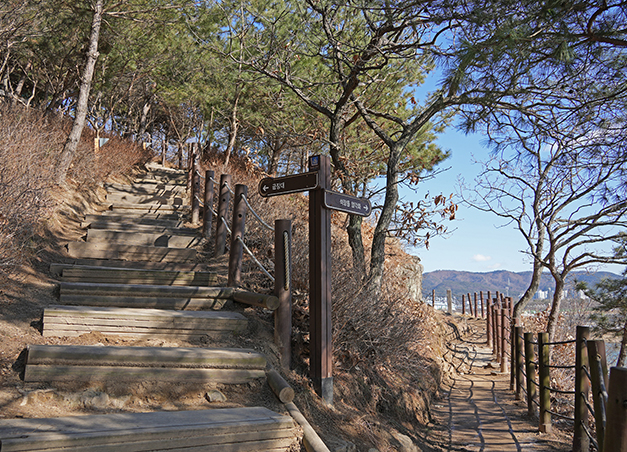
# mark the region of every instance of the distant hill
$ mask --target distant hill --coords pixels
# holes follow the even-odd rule
[[[532,272],[512,272],[503,270],[481,273],[463,271],[443,270],[428,272],[423,274],[422,288],[424,297],[430,297],[433,289],[436,289],[436,296],[444,296],[447,289],[451,289],[454,295],[459,296],[463,294],[484,291],[498,291],[516,297],[524,293],[530,283]],[[569,280],[571,285],[574,280],[587,282],[590,287],[603,278],[620,278],[620,275],[609,272],[602,272],[590,273],[582,271],[571,273]],[[539,290],[553,291],[554,285],[550,274],[545,272],[542,277]]]

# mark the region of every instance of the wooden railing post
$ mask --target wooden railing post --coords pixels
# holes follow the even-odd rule
[[[608,395],[607,390],[608,385],[607,378],[607,364],[606,357],[605,342],[601,340],[589,340],[587,344],[590,367],[591,383],[595,416],[596,438],[597,438],[598,450],[602,452],[604,449],[604,440],[606,425],[606,408]]]
[[[523,328],[520,326],[514,326],[515,352],[516,379],[515,398],[517,400],[521,400],[522,396],[523,373],[524,359],[523,349],[524,345],[523,338]]]
[[[508,336],[507,329],[508,329],[507,324],[507,310],[504,304],[501,308],[501,320],[500,324],[501,330],[500,334],[501,344],[500,350],[501,354],[501,358],[500,362],[501,366],[501,373],[505,373],[508,371],[507,348],[507,340]]]
[[[274,339],[280,351],[281,364],[283,368],[289,369],[291,365],[291,348],[292,314],[291,269],[291,220],[284,219],[275,221],[275,294],[279,299],[279,307],[274,313],[275,328]]]
[[[473,307],[471,298],[471,294],[469,293],[467,293],[467,297],[469,308],[469,315],[472,316],[473,316]]]
[[[223,223],[226,221],[231,195],[229,189],[231,181],[231,176],[222,174],[220,180],[220,184],[217,215],[215,250],[215,256],[225,255],[226,247],[227,226]]]
[[[607,416],[607,422],[606,426],[603,452],[627,452],[627,368],[621,367],[612,367],[610,371],[608,393]]]
[[[466,311],[465,302],[465,296],[466,295],[462,294],[462,315],[465,315]]]
[[[492,304],[490,291],[487,291],[486,306],[486,334],[487,338],[486,343],[488,346],[492,346],[492,329],[491,310]]]
[[[243,241],[245,234],[245,224],[247,211],[247,207],[243,197],[247,195],[248,186],[244,185],[238,183],[235,188],[233,211],[232,230],[231,235],[229,259],[228,278],[228,287],[240,286],[241,280],[241,268],[243,252]]]
[[[496,357],[496,360],[499,364],[501,361],[501,349],[502,343],[500,335],[501,333],[501,322],[502,318],[501,313],[501,306],[495,303],[493,310],[493,315],[495,326],[495,330],[494,339],[495,345],[494,349]]]
[[[446,291],[447,297],[447,311],[449,315],[451,315],[453,310],[452,293],[451,289],[447,289],[447,293]]]
[[[574,403],[575,407],[574,416],[573,452],[588,452],[590,443],[588,436],[584,430],[588,428],[589,422],[588,410],[584,400],[587,400],[589,393],[589,380],[583,368],[589,368],[587,349],[587,339],[589,338],[590,328],[586,326],[577,326],[576,333],[575,384],[575,398]]]
[[[476,292],[474,294],[474,317],[477,318],[478,318],[478,296]]]
[[[538,333],[538,351],[539,373],[539,431],[542,433],[551,433],[550,395],[550,373],[549,360],[550,356],[549,345],[549,333]]]
[[[483,291],[481,291],[479,292],[480,298],[481,314],[481,318],[485,318],[485,313],[484,300]]]
[[[203,204],[203,235],[205,238],[209,238],[211,234],[212,224],[213,218],[214,184],[213,180],[214,176],[214,171],[207,170],[205,173],[205,186]]]
[[[191,222],[195,225],[199,223],[200,215],[200,174],[195,164],[192,168],[192,177],[191,204],[192,208],[191,217]]]
[[[435,308],[435,289],[433,289],[432,292],[432,307]]]
[[[533,332],[524,333],[525,366],[526,372],[527,402],[528,415],[532,417],[535,413],[534,401],[536,394],[535,378],[536,374],[534,345],[533,342]]]

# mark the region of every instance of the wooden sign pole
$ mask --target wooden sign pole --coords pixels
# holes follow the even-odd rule
[[[326,156],[315,156],[310,161],[310,171],[318,170],[318,188],[309,192],[310,287],[310,373],[315,389],[325,402],[329,404],[333,404],[332,349],[332,323],[331,319],[332,309],[331,286],[331,234],[330,219],[331,211],[324,207],[324,191],[330,189],[330,158]]]

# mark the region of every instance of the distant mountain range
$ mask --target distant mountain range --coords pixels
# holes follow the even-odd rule
[[[440,270],[424,273],[422,283],[423,297],[427,298],[431,296],[432,290],[436,289],[436,296],[445,296],[447,289],[451,289],[454,296],[482,291],[498,291],[513,297],[521,295],[527,288],[531,280],[532,272],[512,272],[504,270],[482,273],[447,270]],[[600,271],[595,273],[590,273],[583,271],[570,273],[569,280],[571,288],[574,280],[583,281],[592,286],[603,278],[622,278],[618,274]],[[539,290],[554,291],[554,285],[551,275],[545,272],[542,277]]]

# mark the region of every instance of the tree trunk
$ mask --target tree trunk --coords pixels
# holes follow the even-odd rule
[[[621,345],[616,365],[618,367],[625,367],[627,363],[627,320],[626,320],[623,328]]]
[[[151,107],[150,102],[147,102],[143,105],[140,120],[140,122],[137,139],[143,141],[147,130],[148,115]]]
[[[519,301],[515,304],[513,314],[513,319],[520,321],[520,318],[524,309],[533,298],[539,287],[543,269],[544,268],[540,260],[542,256],[545,232],[544,228],[540,227],[538,234],[538,238],[535,246],[532,279],[527,289]]]
[[[357,275],[358,275],[361,281],[365,280],[366,276],[366,268],[364,256],[365,252],[361,234],[363,218],[357,215],[349,215],[349,223],[347,227],[349,246],[351,247],[353,260],[353,266]]]
[[[565,281],[562,275],[553,274],[554,279],[555,283],[555,292],[553,298],[551,309],[548,320],[547,329],[551,341],[555,338],[555,334],[559,320],[559,316],[561,308],[561,304],[563,296],[563,292],[565,285]]]
[[[225,166],[228,166],[230,159],[232,153],[236,142],[239,124],[237,116],[239,97],[239,91],[234,100],[234,104],[229,122],[230,126],[229,131],[229,139],[226,151],[225,152]]]
[[[391,223],[399,197],[398,190],[398,167],[401,151],[401,147],[398,143],[391,147],[387,166],[386,183],[386,193],[384,202],[379,219],[376,226],[373,237],[371,253],[370,270],[367,287],[369,293],[376,298],[380,297],[385,261],[385,242],[389,227]]]
[[[93,17],[85,67],[82,76],[75,116],[72,128],[59,159],[57,166],[56,177],[57,183],[62,184],[65,180],[74,155],[77,149],[84,126],[87,114],[89,96],[96,62],[99,55],[98,50],[98,43],[103,13],[103,4],[104,0],[97,0],[94,6],[94,13]]]

